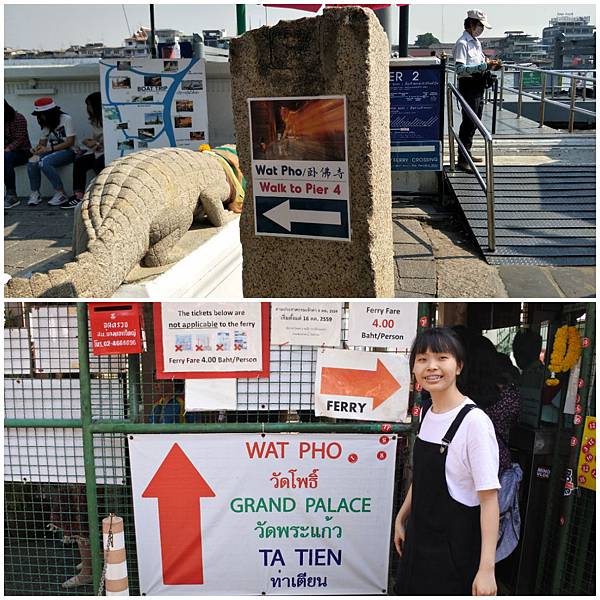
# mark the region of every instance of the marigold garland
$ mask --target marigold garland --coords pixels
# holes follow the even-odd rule
[[[576,327],[566,325],[559,328],[555,335],[552,354],[549,366],[552,376],[545,381],[548,386],[555,386],[559,384],[559,380],[554,376],[558,373],[563,372],[568,372],[577,362],[581,355],[581,340]]]

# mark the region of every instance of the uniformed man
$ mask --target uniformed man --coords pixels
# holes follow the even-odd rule
[[[468,11],[464,24],[465,31],[457,41],[454,50],[454,58],[458,79],[458,90],[467,103],[481,120],[483,109],[483,101],[486,84],[486,71],[499,69],[501,65],[500,61],[486,59],[479,39],[485,28],[491,29],[486,14],[479,10],[474,9]],[[459,132],[459,137],[474,163],[480,163],[484,159],[471,156],[471,149],[476,126],[463,109],[462,113],[463,117]],[[458,167],[470,173],[472,169],[463,152],[459,149]]]

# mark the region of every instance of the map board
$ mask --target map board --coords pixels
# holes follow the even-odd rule
[[[194,59],[171,59],[132,58],[127,60],[117,59],[102,59],[100,63],[105,157],[106,164],[117,158],[136,151],[150,148],[175,147],[197,150],[200,145],[208,142],[208,120],[205,61]]]

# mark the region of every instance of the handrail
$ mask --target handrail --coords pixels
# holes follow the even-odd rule
[[[449,82],[447,88],[448,132],[449,146],[450,169],[453,173],[456,169],[455,147],[453,143],[457,143],[479,184],[486,196],[487,209],[488,243],[489,251],[495,251],[495,217],[494,194],[493,153],[493,139],[492,135],[483,124],[479,118],[462,96],[454,84]],[[453,98],[455,96],[464,112],[473,123],[484,139],[485,143],[486,180],[484,181],[463,143],[460,139],[458,133],[454,127]]]
[[[568,111],[568,130],[570,134],[574,131],[575,113],[596,118],[596,111],[576,106],[577,96],[577,81],[596,84],[596,77],[587,77],[588,73],[596,73],[595,69],[582,68],[571,70],[547,70],[536,67],[530,67],[518,65],[503,65],[500,71],[499,98],[499,111],[503,111],[505,91],[517,94],[517,119],[522,116],[523,97],[527,97],[541,102],[539,122],[539,127],[544,126],[545,116],[545,105],[549,104]],[[554,87],[553,80],[554,76],[571,80],[568,102],[562,102],[554,99]],[[523,90],[523,71],[541,73],[541,90],[539,94]],[[518,88],[506,85],[504,76],[508,73],[520,73]],[[550,76],[551,98],[547,98],[547,82]],[[583,85],[582,98],[586,100],[587,86]],[[452,65],[448,65],[448,69],[454,73],[456,82],[456,68]],[[580,75],[583,71],[587,75]]]
[[[596,77],[591,78],[579,73],[595,73],[595,69],[578,68],[578,73],[566,72],[562,70],[546,70],[535,67],[528,67],[517,65],[503,65],[501,78],[502,84],[501,101],[499,110],[503,110],[503,90],[518,94],[517,106],[517,118],[522,117],[522,105],[523,97],[527,97],[541,102],[539,122],[539,127],[544,126],[545,116],[545,105],[549,104],[569,111],[568,120],[568,130],[570,134],[574,131],[575,113],[595,117],[597,112],[576,106],[578,81],[596,83]],[[554,100],[554,91],[553,76],[571,80],[568,103]],[[541,73],[541,91],[539,95],[523,90],[523,78],[522,74],[524,71]],[[511,68],[514,73],[519,73],[519,89],[504,85],[505,75]],[[546,98],[548,76],[551,76],[551,98]],[[583,86],[582,96],[585,101],[587,86]]]
[[[519,65],[503,65],[503,68],[508,69],[514,69],[517,71],[524,71],[544,73],[550,75],[556,75],[562,77],[580,80],[592,83],[596,83],[597,81],[595,77],[591,78],[589,77],[570,73],[573,71],[588,73],[592,72],[595,73],[595,69],[588,69],[584,68],[564,70],[553,70],[541,69],[537,67],[527,67]]]

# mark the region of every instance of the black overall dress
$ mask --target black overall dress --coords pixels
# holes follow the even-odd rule
[[[445,468],[448,447],[464,418],[477,405],[467,404],[460,411],[444,436],[441,444],[435,444],[416,438],[413,453],[413,475],[411,513],[406,528],[406,535],[397,575],[395,591],[397,595],[472,595],[472,584],[479,567],[481,543],[480,506],[470,507],[458,502],[451,497],[446,483]]]

